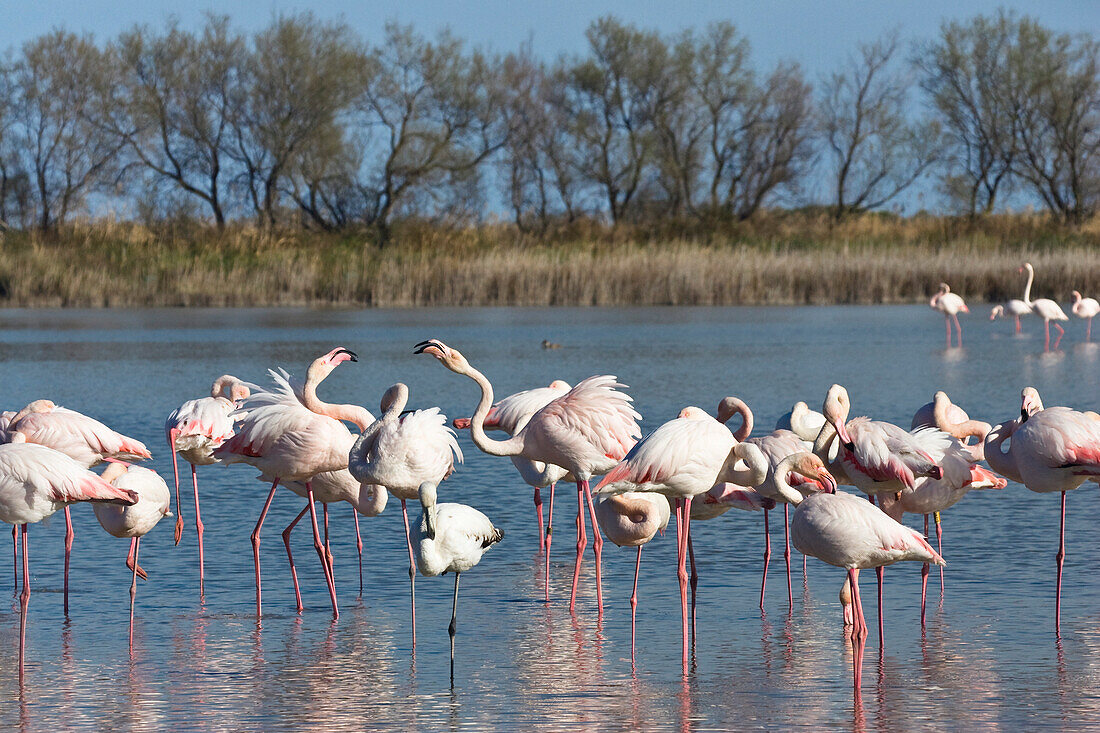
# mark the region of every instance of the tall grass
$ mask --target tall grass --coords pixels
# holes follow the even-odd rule
[[[587,223],[535,239],[499,223],[467,229],[408,225],[397,230],[388,245],[380,246],[369,233],[270,232],[239,225],[220,232],[195,224],[164,225],[156,229],[109,221],[80,222],[49,236],[18,232],[5,233],[0,252],[0,304],[11,306],[199,306],[334,305],[403,306],[440,305],[664,305],[892,303],[922,301],[943,281],[974,302],[1018,297],[1023,285],[1018,266],[1027,259],[1037,267],[1036,293],[1066,301],[1071,289],[1100,294],[1100,225],[1064,230],[1041,216],[997,216],[976,225],[949,218],[868,216],[838,224],[821,217],[784,213],[710,232],[606,229]]]

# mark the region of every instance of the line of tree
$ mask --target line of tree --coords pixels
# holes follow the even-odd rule
[[[220,228],[230,221],[251,219],[264,226],[373,227],[384,236],[402,218],[448,222],[477,220],[503,204],[520,230],[536,232],[584,218],[633,223],[680,221],[706,225],[749,218],[765,207],[816,204],[838,218],[891,205],[922,179],[936,180],[947,212],[975,217],[987,215],[1012,194],[1040,203],[1066,224],[1080,224],[1100,207],[1100,44],[1091,36],[1056,33],[1033,19],[1005,12],[944,23],[935,39],[907,45],[895,32],[859,47],[840,69],[813,79],[793,62],[762,69],[753,63],[749,42],[728,22],[666,35],[606,17],[589,26],[585,54],[541,61],[527,48],[490,55],[445,32],[431,39],[408,27],[390,23],[378,45],[368,45],[346,25],[303,14],[281,16],[252,36],[236,31],[227,17],[210,15],[199,30],[138,26],[106,42],[60,30],[29,41],[0,64],[0,226],[49,231],[90,205],[122,207],[130,216],[155,221],[185,216],[206,218]]]

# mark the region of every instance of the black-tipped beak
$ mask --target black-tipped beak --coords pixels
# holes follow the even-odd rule
[[[347,349],[341,349],[336,353],[340,354],[340,353],[348,355],[350,359],[350,361],[354,362],[358,362],[358,356],[353,352]]]
[[[1021,408],[1021,422],[1025,422],[1029,418],[1029,414],[1025,408]]]
[[[436,345],[436,342],[433,340],[426,340],[417,344],[414,348],[414,354],[420,354],[424,352],[427,347]]]
[[[850,442],[843,443],[844,447],[851,452],[853,452],[855,447],[853,441],[848,441]]]

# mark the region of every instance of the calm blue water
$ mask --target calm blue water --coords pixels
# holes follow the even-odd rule
[[[836,598],[843,571],[811,561],[805,581],[795,554],[795,607],[789,615],[782,569],[781,522],[773,523],[773,556],[765,615],[758,608],[763,516],[735,511],[692,527],[700,573],[697,644],[689,674],[681,674],[674,532],[658,538],[643,552],[636,669],[630,663],[629,597],[634,552],[606,545],[604,562],[605,617],[596,617],[589,551],[576,616],[567,607],[574,549],[575,491],[565,485],[558,491],[551,605],[544,605],[531,495],[508,461],[483,455],[463,436],[467,462],[441,489],[441,497],[471,504],[488,513],[507,535],[461,583],[455,688],[447,674],[451,579],[417,579],[418,637],[414,653],[408,622],[408,577],[399,503],[363,522],[365,588],[360,601],[351,508],[335,506],[331,526],[342,617],[332,624],[323,580],[305,524],[294,535],[306,611],[298,617],[279,533],[303,504],[289,492],[278,493],[263,534],[264,618],[255,621],[250,533],[266,492],[248,467],[199,469],[206,537],[207,598],[199,603],[193,505],[184,504],[187,533],[177,548],[167,520],[143,541],[141,558],[151,580],[140,584],[133,654],[127,648],[128,590],[127,543],[102,533],[88,507],[77,507],[70,615],[62,614],[63,516],[30,529],[32,583],[24,685],[17,678],[18,602],[0,605],[0,729],[364,729],[604,728],[608,729],[821,728],[1079,728],[1100,723],[1100,593],[1094,483],[1070,494],[1061,644],[1052,633],[1058,500],[1011,483],[1005,491],[974,493],[945,514],[946,591],[942,601],[933,575],[927,633],[919,628],[919,565],[887,569],[887,647],[881,657],[873,631],[865,655],[862,705],[852,703],[851,665]],[[473,383],[410,351],[417,341],[435,336],[458,348],[493,381],[499,393],[610,372],[629,384],[648,431],[691,403],[711,410],[727,393],[745,397],[757,412],[760,435],[798,398],[817,406],[832,381],[847,385],[857,413],[908,424],[912,412],[941,387],[974,415],[996,423],[1018,413],[1020,388],[1034,384],[1048,405],[1100,406],[1100,345],[1079,343],[1084,328],[1074,321],[1059,352],[1044,355],[1037,321],[1015,338],[1009,323],[964,316],[965,349],[943,350],[943,319],[925,307],[834,307],[830,308],[616,309],[0,311],[2,407],[15,409],[40,396],[90,414],[151,445],[156,470],[172,476],[162,430],[164,416],[186,398],[202,395],[221,372],[263,382],[267,366],[284,366],[299,375],[311,359],[339,344],[359,352],[361,363],[342,365],[321,388],[324,399],[376,406],[385,387],[400,379],[410,386],[413,406],[440,405],[448,415],[469,414],[479,395]],[[863,584],[869,623],[876,627],[873,574]],[[564,344],[558,351],[538,348],[543,338]]]

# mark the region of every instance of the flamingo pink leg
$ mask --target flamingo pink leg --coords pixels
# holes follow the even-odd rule
[[[65,546],[64,571],[64,592],[63,611],[66,616],[68,615],[69,605],[68,601],[69,593],[69,573],[71,552],[75,535],[72,524],[71,518],[70,507],[66,505],[64,512],[66,523]]]
[[[202,522],[199,501],[199,495],[197,483],[197,473],[195,465],[191,463],[191,471],[194,493],[196,516],[196,525],[198,544],[199,561],[200,583],[200,599],[204,594],[204,547],[203,542],[204,526]]]
[[[415,647],[416,635],[415,596],[415,562],[412,549],[410,532],[406,504],[406,500],[401,500],[405,532],[410,563],[409,572],[411,595],[412,642]]]
[[[685,668],[687,664],[688,647],[687,608],[687,584],[688,578],[685,566],[686,544],[684,540],[684,500],[677,498],[675,502],[675,514],[677,537],[677,573],[681,597],[682,619],[683,661]]]
[[[23,589],[20,595],[21,610],[20,625],[19,670],[20,682],[23,682],[25,653],[25,636],[30,594],[29,575],[28,528],[27,524],[22,524],[20,530],[22,538]]]
[[[260,532],[265,518],[274,497],[276,489],[280,479],[275,478],[256,525],[251,535],[251,541],[253,549],[254,558],[256,589],[256,599],[257,617],[262,616],[261,583],[260,556],[259,550],[260,544]]]
[[[1019,315],[1015,315],[1015,333],[1018,334],[1021,332],[1021,324]]]
[[[937,538],[937,551],[942,557],[942,525],[939,512],[938,511],[934,513],[934,520]],[[942,565],[939,568],[941,592],[941,599],[944,592],[944,569]],[[926,535],[927,533],[927,526],[926,528]]]
[[[636,564],[634,578],[633,590],[630,600],[632,618],[631,641],[631,659],[634,660],[635,656],[636,623],[637,591],[642,546],[640,544],[637,549]]]
[[[856,610],[855,615],[856,624],[853,630],[853,684],[857,697],[861,688],[861,680],[863,645],[863,641],[867,633],[867,628],[863,613],[858,587],[858,569],[848,569],[848,576],[854,605]]]
[[[536,510],[538,523],[539,543],[539,549],[541,553],[545,548],[545,543],[544,526],[542,506],[541,492],[539,488],[535,486],[534,491],[534,503]]]
[[[1086,342],[1091,341],[1091,325],[1093,317],[1091,316],[1087,319]]]
[[[763,573],[760,596],[760,607],[762,611],[764,607],[764,599],[768,569],[771,555],[770,542],[769,519],[769,510],[765,508],[763,511],[764,515],[765,544]]]
[[[133,638],[134,610],[137,591],[137,581],[138,575],[137,571],[140,537],[133,537],[131,541],[131,550],[134,560],[134,568],[130,590],[129,640],[129,648],[132,653],[133,647]]]
[[[690,564],[690,579],[689,579],[691,591],[691,633],[694,640],[696,624],[696,593],[698,578],[695,562],[692,539],[689,535],[687,542],[688,557]]]
[[[18,592],[18,568],[19,558],[18,525],[13,525],[12,533],[13,539],[13,583],[15,591]]]
[[[926,593],[929,570],[929,563],[923,563],[921,571],[921,628],[924,629],[926,616]],[[924,535],[927,536],[928,532],[928,515],[924,514]]]
[[[791,579],[791,565],[790,561],[791,557],[790,540],[789,511],[789,504],[784,503],[784,516],[785,546],[784,555],[787,577],[789,608],[789,612],[793,612],[793,595]]]
[[[951,348],[951,335],[952,337],[951,327],[950,316],[947,314],[945,314],[946,338],[947,348]]]
[[[181,432],[178,428],[173,428],[169,433],[168,441],[172,460],[173,470],[175,485],[176,507],[176,520],[174,532],[174,541],[177,546],[181,542],[184,525],[180,504],[180,498],[179,491],[180,485],[177,456],[175,448],[176,439]]]
[[[353,506],[353,514],[355,526],[357,551],[358,555],[359,573],[359,597],[361,598],[363,589],[362,558],[363,543],[361,537],[358,518],[358,512]]]
[[[593,531],[593,548],[595,559],[598,613],[602,614],[603,609],[602,604],[602,579],[601,575],[602,561],[602,551],[603,541],[596,517],[594,506],[594,501],[589,487],[589,483],[586,479],[583,483],[584,491],[588,506],[590,519]]]
[[[328,565],[330,574],[334,581],[334,568],[333,557],[331,550],[329,534],[328,507],[327,503],[322,504],[323,510],[324,536],[324,541],[326,561]]]
[[[134,552],[133,546],[132,544],[128,554],[126,564],[127,569],[136,572],[139,578],[147,581],[147,573],[140,566],[137,562]]]
[[[309,509],[307,505],[299,513],[291,523],[283,530],[282,535],[288,558],[295,593],[297,612],[301,613],[304,609],[301,598],[298,580],[295,566],[292,555],[290,540],[290,536],[293,529],[305,515]]]
[[[569,608],[572,613],[575,609],[576,595],[583,552],[587,542],[584,517],[584,489],[582,481],[578,481],[577,543],[576,546],[577,553],[576,557]]]
[[[1059,548],[1056,557],[1057,566],[1055,624],[1056,635],[1060,635],[1060,600],[1063,565],[1065,554],[1065,523],[1066,493],[1064,490],[1061,494],[1061,513],[1059,539]]]
[[[545,590],[545,602],[549,602],[550,553],[552,538],[552,522],[554,502],[555,484],[551,482],[550,489],[550,498],[547,519],[545,539],[545,574],[544,578]]]
[[[1057,329],[1058,333],[1053,346],[1055,350],[1060,346],[1060,341],[1064,334],[1064,329],[1059,323],[1054,323],[1053,326]]]
[[[957,336],[957,343],[958,347],[962,348],[962,332],[961,325],[957,317],[957,314],[952,314],[952,318],[954,322],[956,328]]]
[[[1050,323],[1049,319],[1044,321],[1045,327],[1045,334],[1044,351],[1049,351],[1050,345]]]
[[[314,544],[323,568],[331,599],[334,619],[339,619],[339,614],[334,581],[330,565],[326,556],[326,549],[321,539],[311,481],[306,481],[307,498],[314,538]]]

